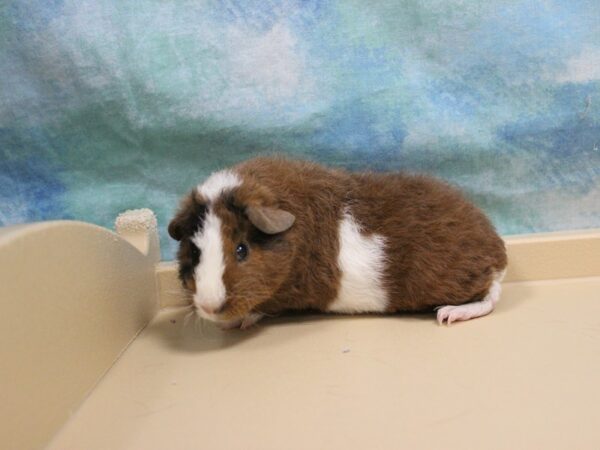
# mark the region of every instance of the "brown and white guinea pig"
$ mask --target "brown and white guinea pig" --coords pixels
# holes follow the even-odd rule
[[[167,228],[170,236],[180,242],[178,254],[179,275],[185,287],[193,292],[193,302],[198,314],[226,328],[251,326],[265,315],[274,315],[286,310],[310,309],[338,313],[386,313],[437,310],[438,323],[466,320],[488,314],[499,299],[502,279],[507,263],[504,244],[485,215],[450,185],[429,177],[394,173],[355,173],[328,169],[317,164],[264,156],[215,173],[184,198],[178,212]]]

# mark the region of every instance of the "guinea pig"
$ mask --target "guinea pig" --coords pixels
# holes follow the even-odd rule
[[[308,309],[336,313],[383,313],[436,311],[439,324],[466,320],[490,313],[499,299],[507,261],[504,243],[484,214],[452,186],[428,176],[397,173],[354,173],[337,169],[329,169],[314,163],[290,160],[280,157],[260,157],[212,174],[184,198],[177,213],[168,226],[169,235],[179,242],[178,259],[180,280],[193,294],[193,306],[201,317],[215,322],[224,328],[247,328],[262,318],[290,310]]]

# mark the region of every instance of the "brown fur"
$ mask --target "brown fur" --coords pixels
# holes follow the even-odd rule
[[[440,305],[465,303],[483,298],[490,287],[494,273],[503,270],[507,263],[504,245],[487,218],[454,188],[430,177],[398,174],[349,173],[345,171],[327,169],[316,164],[277,158],[256,158],[233,168],[242,178],[242,185],[221,197],[211,206],[222,221],[226,267],[223,279],[228,295],[222,314],[223,319],[242,317],[251,312],[275,314],[287,309],[325,309],[337,296],[341,273],[337,265],[338,243],[338,225],[346,207],[366,234],[377,233],[385,236],[387,261],[384,283],[389,299],[389,312],[426,310]],[[186,285],[191,283],[193,259],[190,238],[202,225],[205,201],[194,191],[185,200],[169,227],[169,233],[180,241],[179,259],[180,276]],[[289,230],[273,235],[263,233],[250,223],[244,209],[251,205],[282,209],[294,215],[296,221]],[[248,243],[250,250],[248,260],[238,263],[235,259],[235,248],[239,242]]]
[[[202,226],[206,208],[199,195],[194,190],[181,201],[179,211],[169,224],[168,231],[170,236],[174,239],[180,242],[177,258],[179,263],[179,276],[184,286],[193,292],[196,290],[193,273],[194,267],[198,264],[200,256],[198,250],[192,243],[190,239]]]

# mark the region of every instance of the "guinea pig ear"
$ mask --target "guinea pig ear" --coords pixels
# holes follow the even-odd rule
[[[177,214],[171,221],[168,226],[168,233],[170,237],[177,241],[181,241],[183,237],[184,227],[184,219],[181,214]]]
[[[193,234],[202,221],[204,216],[206,207],[197,201],[193,191],[189,196],[185,198],[181,205],[180,209],[168,225],[168,233],[174,240],[181,241],[184,236]]]
[[[276,234],[287,230],[292,226],[295,221],[295,216],[285,210],[261,206],[248,206],[245,211],[251,223],[264,233],[269,234]]]

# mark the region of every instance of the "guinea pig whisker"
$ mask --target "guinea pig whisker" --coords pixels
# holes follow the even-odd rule
[[[266,317],[271,317],[269,318],[277,317],[275,316],[277,315],[273,314],[266,313],[262,311],[257,308],[255,308],[252,310]]]
[[[185,314],[183,322],[184,328],[186,328],[189,324],[191,318],[195,315],[195,311],[193,309],[189,309],[191,310]]]
[[[200,330],[200,334],[204,337],[206,337],[205,327],[205,323],[206,321],[204,319],[200,318],[197,317],[196,324],[196,332],[198,329],[198,325],[199,323]]]
[[[183,290],[165,290],[160,292],[163,294],[169,296],[173,296],[182,298],[190,302],[192,301],[192,293],[182,289]]]
[[[181,289],[168,289],[161,291],[168,294],[184,294],[187,296],[191,296],[191,294],[189,291],[182,287]]]

